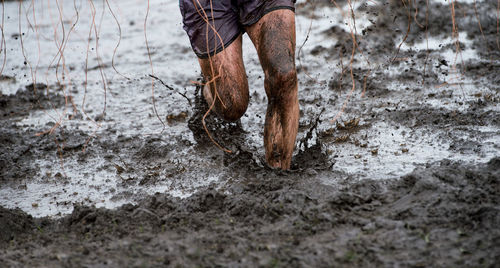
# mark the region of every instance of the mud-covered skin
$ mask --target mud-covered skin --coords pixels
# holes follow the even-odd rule
[[[271,12],[265,15],[256,23],[246,28],[250,38],[256,47],[265,77],[264,87],[268,98],[268,104],[264,129],[264,137],[265,157],[268,164],[272,167],[280,168],[285,170],[290,168],[298,127],[299,110],[297,73],[295,67],[295,25],[294,12],[290,10],[280,9]],[[242,56],[242,39],[240,35],[228,48],[208,59],[199,59],[200,64],[205,80],[209,81],[203,90],[203,94],[209,106],[214,106],[217,114],[227,121],[237,121],[247,110],[249,98],[247,78]]]
[[[264,71],[265,76],[264,85],[268,99],[268,103],[264,131],[264,141],[266,161],[270,166],[283,169],[289,169],[290,167],[298,129],[299,113],[297,73],[295,66],[295,22],[294,13],[289,10],[276,10],[266,15],[258,22],[247,29],[248,33],[256,48],[258,53],[260,62]]]
[[[248,106],[249,94],[248,83],[242,56],[242,38],[241,35],[221,52],[207,59],[199,59],[201,69],[207,83],[203,90],[203,94],[210,108],[214,105],[214,110],[219,116],[228,121],[236,121],[244,114]]]
[[[135,206],[127,205],[115,210],[77,206],[72,214],[58,220],[33,219],[22,212],[2,209],[0,219],[2,226],[14,220],[17,224],[11,227],[9,238],[0,240],[0,261],[12,267],[36,265],[58,267],[92,266],[105,265],[109,267],[170,265],[191,266],[277,266],[281,267],[318,266],[470,266],[494,266],[500,256],[500,180],[500,158],[494,158],[489,163],[474,167],[444,161],[416,171],[399,180],[383,181],[364,181],[340,188],[326,187],[299,174],[283,176],[264,171],[264,178],[249,178],[233,185],[224,193],[219,190],[208,189],[182,200],[159,194],[147,198]],[[34,251],[26,244],[43,247]]]

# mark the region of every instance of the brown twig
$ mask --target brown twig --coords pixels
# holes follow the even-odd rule
[[[190,106],[192,106],[191,101],[185,94],[180,92],[177,90],[176,90],[171,86],[167,84],[162,80],[156,76],[151,74],[149,74],[149,76],[159,81],[163,86],[172,91],[174,91],[183,97],[187,100]]]

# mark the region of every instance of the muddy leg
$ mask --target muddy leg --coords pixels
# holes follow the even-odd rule
[[[219,116],[228,121],[234,121],[240,118],[245,112],[247,108],[249,99],[248,83],[242,57],[242,39],[240,35],[237,39],[221,52],[217,54],[209,59],[199,59],[200,64],[204,78],[208,83],[204,89],[203,94],[210,108],[214,103],[214,109]]]
[[[266,152],[266,160],[270,166],[286,169],[290,168],[291,161],[298,129],[299,110],[297,77],[294,58],[295,58],[295,17],[292,11],[283,9],[270,12],[263,17],[255,24],[246,29],[257,50],[261,64],[265,74],[265,88],[268,99],[268,106],[266,114],[266,120],[264,132],[264,141]]]

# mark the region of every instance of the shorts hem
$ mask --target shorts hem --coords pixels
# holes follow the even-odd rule
[[[225,43],[225,44],[214,51],[210,51],[209,53],[201,53],[195,52],[198,58],[202,59],[206,59],[210,57],[208,56],[212,57],[221,52],[226,48],[232,44],[241,34],[241,32],[232,37],[228,42]]]
[[[243,24],[244,27],[248,27],[258,22],[262,17],[271,12],[276,10],[285,9],[290,10],[294,12],[295,12],[295,8],[292,6],[276,6],[271,8],[270,8],[264,11],[261,15],[250,22],[248,23]]]

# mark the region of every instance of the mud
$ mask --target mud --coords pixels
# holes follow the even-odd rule
[[[10,226],[2,231],[2,262],[10,266],[125,266],[156,266],[160,265],[185,266],[379,266],[495,266],[498,262],[500,246],[500,206],[500,158],[494,158],[486,164],[471,166],[443,161],[418,170],[397,180],[381,181],[367,180],[344,187],[329,187],[321,185],[305,176],[288,174],[280,176],[268,171],[262,172],[265,176],[241,181],[233,184],[223,192],[209,188],[183,200],[163,194],[156,194],[135,205],[125,205],[116,210],[98,209],[94,207],[76,206],[72,214],[58,220],[36,219],[18,210],[2,210],[2,226]]]
[[[478,27],[473,0],[454,3],[458,37],[453,34],[451,6],[448,2],[429,1],[426,32],[426,1],[412,2],[410,32],[402,45],[408,26],[408,8],[400,1],[352,3],[357,24],[345,17],[350,13],[347,1],[337,1],[339,9],[330,1],[297,1],[297,65],[299,84],[300,119],[298,140],[290,171],[277,171],[265,165],[262,135],[267,103],[262,71],[250,40],[245,36],[243,49],[250,90],[250,102],[247,113],[236,123],[226,123],[210,113],[205,122],[214,140],[233,153],[225,153],[210,141],[200,121],[207,109],[198,86],[190,81],[199,81],[199,67],[180,24],[177,2],[151,1],[147,32],[153,66],[151,70],[144,42],[145,4],[130,0],[110,4],[122,26],[123,39],[114,62],[121,75],[113,69],[112,54],[118,40],[116,23],[108,12],[103,12],[98,60],[93,39],[85,80],[86,37],[92,20],[88,3],[78,3],[79,20],[66,47],[64,77],[52,64],[59,50],[53,45],[54,26],[48,14],[57,14],[57,7],[36,3],[39,40],[24,18],[19,32],[18,4],[27,2],[5,2],[5,36],[8,51],[6,65],[0,80],[0,266],[14,267],[233,266],[298,267],[353,266],[398,266],[495,267],[500,260],[500,114],[499,59],[496,1],[477,1],[476,5],[484,36]],[[73,2],[64,6],[66,33],[75,17]],[[351,70],[350,59],[353,46],[349,24],[358,43]],[[42,50],[37,73],[32,70],[38,60],[38,44]],[[26,59],[18,44],[21,37],[24,42]],[[97,15],[104,8],[96,3]],[[161,78],[165,85],[150,76]],[[156,107],[152,104],[153,88]]]

